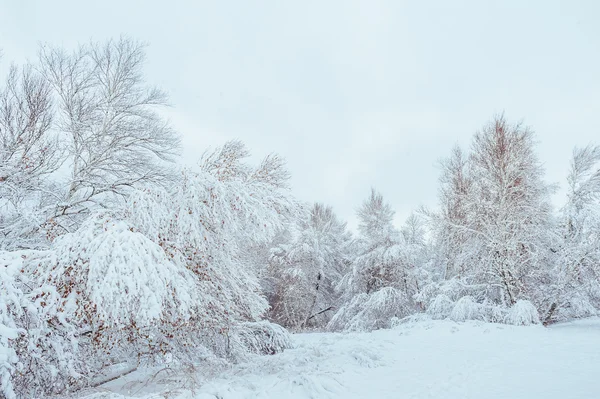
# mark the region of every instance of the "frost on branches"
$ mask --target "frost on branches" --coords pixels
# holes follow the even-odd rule
[[[143,45],[131,39],[122,38],[104,43],[89,43],[72,52],[50,46],[41,46],[37,63],[11,69],[4,87],[0,87],[0,235],[0,249],[44,249],[57,236],[77,230],[85,218],[95,211],[122,206],[123,200],[132,191],[141,187],[170,184],[174,181],[173,166],[179,147],[179,138],[159,112],[159,108],[167,104],[166,94],[145,83],[142,71],[145,57]]]

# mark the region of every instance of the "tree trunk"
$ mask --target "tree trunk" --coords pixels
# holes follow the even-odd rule
[[[317,300],[321,277],[322,277],[321,272],[319,272],[317,276],[317,281],[315,287],[315,292],[314,297],[312,302],[305,320],[304,321],[301,325],[301,328],[305,328],[308,322],[311,318],[311,316]]]

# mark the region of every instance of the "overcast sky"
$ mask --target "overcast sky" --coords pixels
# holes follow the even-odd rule
[[[295,194],[301,199],[329,203],[352,227],[357,226],[354,211],[374,185],[397,210],[397,225],[419,204],[435,205],[439,172],[435,162],[447,155],[455,142],[467,147],[473,133],[496,113],[504,111],[509,120],[522,120],[536,131],[540,144],[537,151],[547,170],[547,181],[564,184],[572,147],[600,140],[600,0],[445,1],[308,1],[126,1],[0,0],[0,45],[3,65],[35,58],[38,43],[47,42],[71,48],[90,39],[102,40],[124,34],[148,43],[147,79],[169,92],[173,107],[168,114],[183,137],[185,162],[192,165],[206,148],[236,138],[243,140],[257,157],[274,151],[287,158]]]

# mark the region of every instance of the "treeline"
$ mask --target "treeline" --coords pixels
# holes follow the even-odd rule
[[[143,81],[144,47],[131,39],[124,38],[104,43],[89,43],[72,52],[49,46],[41,46],[37,63],[11,68],[0,96],[0,394],[10,399],[63,393],[99,384],[116,375],[149,364],[235,363],[255,354],[274,354],[292,345],[286,330],[366,331],[393,326],[407,316],[421,314],[460,321],[472,319],[515,324],[547,323],[598,314],[600,307],[600,147],[590,146],[574,151],[569,174],[567,203],[555,210],[549,201],[555,187],[544,182],[543,169],[535,154],[534,132],[499,115],[474,135],[469,151],[455,147],[442,163],[438,209],[417,209],[398,230],[393,223],[394,211],[374,189],[358,209],[359,228],[353,236],[329,205],[303,203],[294,198],[288,186],[290,176],[281,157],[271,154],[256,166],[247,162],[249,152],[241,142],[233,141],[203,154],[196,168],[178,166],[179,137],[160,114],[167,95]]]

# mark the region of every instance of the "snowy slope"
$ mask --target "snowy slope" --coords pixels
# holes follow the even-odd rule
[[[169,373],[162,372],[149,382],[148,372],[130,375],[88,395],[86,399],[161,398],[194,399],[215,398],[482,398],[500,398],[589,399],[600,398],[600,319],[590,319],[546,328],[539,326],[521,327],[475,322],[460,323],[422,320],[403,324],[391,330],[382,330],[369,333],[335,334],[329,333],[295,334],[296,348],[274,356],[260,357],[208,378],[209,369],[192,379],[191,374],[163,377]],[[175,389],[185,383],[190,389]]]

